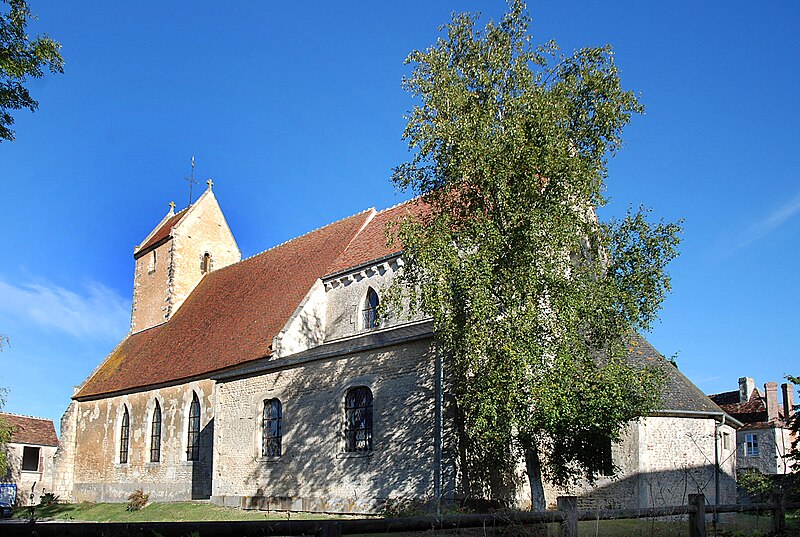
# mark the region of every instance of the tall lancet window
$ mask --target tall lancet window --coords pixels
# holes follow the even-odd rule
[[[187,454],[187,460],[191,461],[195,461],[199,460],[200,414],[200,404],[197,395],[193,391],[193,399],[190,406],[189,412],[188,431]]]
[[[372,451],[373,441],[373,395],[369,388],[363,386],[349,389],[346,394],[345,401],[345,451],[352,452]]]
[[[161,409],[158,400],[156,400],[153,412],[151,435],[150,460],[152,462],[160,462],[161,442]]]
[[[363,313],[363,328],[366,330],[377,328],[379,324],[378,312],[379,302],[379,297],[372,287],[370,287],[365,298]]]
[[[262,421],[262,457],[280,457],[282,449],[282,405],[279,399],[264,400],[264,405]]]
[[[201,273],[205,274],[210,272],[212,267],[212,259],[210,253],[207,252],[203,254],[201,265]]]
[[[121,423],[120,430],[119,459],[120,464],[127,464],[128,462],[129,441],[130,427],[129,413],[126,405],[123,405],[124,410]]]

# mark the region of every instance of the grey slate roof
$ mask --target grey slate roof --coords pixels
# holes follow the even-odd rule
[[[664,383],[662,391],[662,411],[667,412],[671,411],[682,412],[705,412],[719,414],[725,412],[675,367],[646,340],[642,337],[637,335],[633,340],[635,344],[630,347],[631,351],[627,356],[627,360],[633,367],[642,368],[653,364],[664,372]]]

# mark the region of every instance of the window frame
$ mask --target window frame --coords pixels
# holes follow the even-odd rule
[[[129,457],[130,441],[130,416],[127,404],[123,404],[123,413],[121,417],[120,428],[120,437],[118,458],[119,464],[129,464],[130,456]]]
[[[744,446],[745,450],[745,457],[756,457],[760,456],[760,452],[759,443],[758,433],[745,433],[745,442]]]
[[[187,426],[187,437],[186,460],[190,462],[194,462],[199,461],[200,449],[200,421],[201,411],[199,399],[196,393],[193,390],[193,397],[189,407]]]
[[[21,464],[21,472],[41,472],[41,446],[23,446],[23,450]],[[26,467],[26,460],[30,461],[29,460],[33,457],[26,457],[26,453],[31,453],[35,451],[35,455],[36,467],[34,468]]]
[[[160,404],[157,398],[155,401],[151,422],[150,447],[150,463],[160,463],[161,461],[162,420],[162,414]]]
[[[367,386],[360,385],[348,388],[345,393],[344,404],[344,452],[349,453],[371,453],[374,449],[374,396],[372,390]],[[358,397],[358,394],[363,392],[367,394],[365,398]],[[359,440],[359,434],[363,430],[363,438]],[[363,400],[364,404],[360,404]]]
[[[262,458],[269,459],[275,459],[279,458],[283,455],[282,451],[283,423],[282,425],[283,411],[283,405],[279,398],[263,399],[261,430],[261,448],[260,453]]]

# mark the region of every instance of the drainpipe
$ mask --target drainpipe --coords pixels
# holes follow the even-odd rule
[[[434,436],[434,491],[436,511],[437,516],[441,513],[442,479],[442,432],[443,422],[442,418],[443,408],[443,397],[442,390],[443,378],[441,353],[437,350],[435,353],[435,369],[434,373],[435,379],[435,413]]]
[[[723,414],[720,422],[715,423],[715,446],[714,444],[715,456],[714,476],[715,484],[715,506],[720,506],[720,464],[719,443],[721,435],[720,430],[725,423],[725,414]],[[715,509],[714,518],[714,522],[716,525],[719,521],[719,515]]]

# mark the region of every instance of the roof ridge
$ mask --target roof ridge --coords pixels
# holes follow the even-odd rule
[[[50,418],[36,416],[7,412],[3,411],[0,412],[0,416],[4,415],[11,416],[20,417],[39,420],[44,421],[48,421],[52,423],[54,421]]]
[[[422,199],[422,195],[419,195],[412,198],[398,203],[389,207],[387,207],[379,211],[378,210],[378,214],[390,211],[391,210],[395,209],[405,204]]]
[[[359,212],[339,219],[309,231],[301,235],[297,236],[275,245],[262,251],[242,259],[239,262],[229,265],[213,272],[219,272],[242,263],[246,261],[259,256],[268,252],[314,233],[330,226],[360,215],[374,209],[375,208],[370,207]]]

